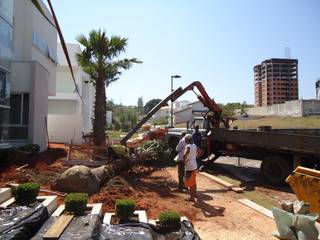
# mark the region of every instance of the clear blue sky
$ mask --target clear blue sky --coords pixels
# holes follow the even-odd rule
[[[315,97],[315,80],[320,77],[320,0],[270,0],[266,1],[254,0],[201,0],[197,1],[185,0],[120,0],[116,1],[104,0],[71,0],[65,1],[51,0],[54,6],[67,42],[76,42],[75,36],[80,33],[87,33],[92,29],[102,28],[106,30],[108,34],[119,35],[130,38],[127,53],[123,56],[139,58],[144,63],[134,67],[123,75],[119,81],[110,86],[107,91],[107,96],[118,103],[129,104],[136,104],[138,97],[142,96],[145,102],[153,98],[164,98],[170,91],[170,76],[177,73],[183,77],[175,81],[174,86],[184,86],[195,80],[202,81],[210,96],[218,102],[225,103],[245,100],[249,103],[253,103],[254,99],[253,76],[253,66],[268,58],[284,57],[284,47],[291,47],[291,58],[299,58],[299,97],[306,99]],[[192,93],[180,99],[197,100]]]

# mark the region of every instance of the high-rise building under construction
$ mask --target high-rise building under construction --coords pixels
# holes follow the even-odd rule
[[[265,106],[274,104],[283,103],[286,101],[298,99],[298,59],[288,59],[272,58],[266,60],[259,64],[254,67],[254,74],[255,96],[255,106]]]

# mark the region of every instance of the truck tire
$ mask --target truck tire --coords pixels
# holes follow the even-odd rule
[[[272,155],[274,156],[269,156],[264,159],[261,165],[261,172],[265,179],[270,182],[275,184],[284,183],[286,179],[291,172],[292,168],[289,161],[278,156]]]

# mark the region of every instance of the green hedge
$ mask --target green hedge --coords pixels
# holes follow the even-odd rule
[[[180,228],[181,225],[180,220],[180,216],[177,212],[173,211],[163,211],[165,212],[161,212],[158,217],[160,226],[166,228]]]
[[[12,190],[12,195],[13,195],[15,199],[17,204],[22,205],[28,205],[35,202],[40,189],[40,185],[38,183],[30,182],[31,183],[26,183],[18,185],[17,187],[13,187]]]
[[[121,219],[127,219],[131,216],[132,216],[135,210],[135,203],[133,200],[129,199],[119,199],[121,200],[117,200],[116,203],[115,207],[116,215]]]
[[[70,212],[78,216],[81,215],[83,215],[86,209],[87,204],[88,200],[88,194],[86,193],[69,193],[64,199],[66,211],[69,212]]]

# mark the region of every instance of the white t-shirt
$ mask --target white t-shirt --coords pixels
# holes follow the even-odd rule
[[[183,161],[183,155],[185,150],[185,146],[187,145],[184,138],[182,138],[179,142],[177,146],[176,147],[176,151],[178,152],[177,161]]]
[[[197,163],[196,159],[197,155],[197,147],[193,142],[192,144],[188,144],[185,149],[190,148],[190,150],[186,160],[185,166],[185,170],[188,171],[192,171],[197,169]]]

